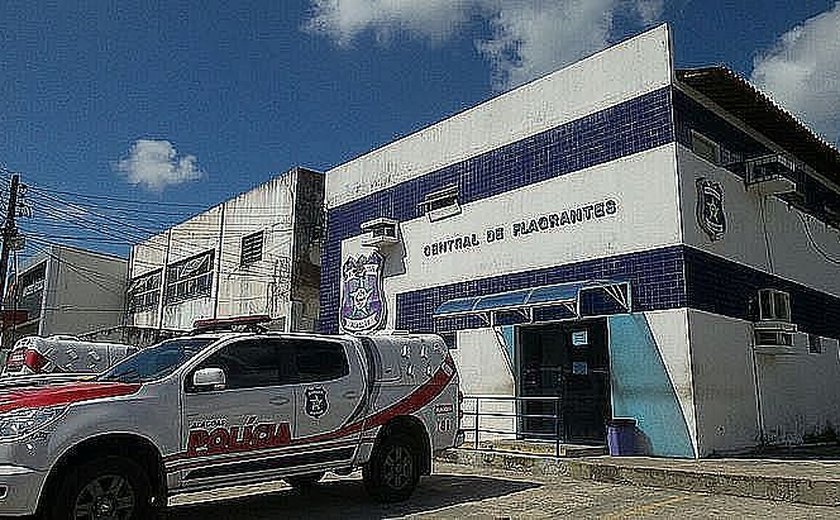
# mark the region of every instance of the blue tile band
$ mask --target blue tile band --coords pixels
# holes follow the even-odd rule
[[[427,194],[452,185],[459,186],[459,203],[466,204],[657,147],[675,141],[670,87],[665,87],[505,146],[446,167],[418,178],[412,179],[333,209],[328,214],[328,229],[322,257],[320,327],[321,332],[334,333],[338,331],[340,245],[342,240],[360,234],[360,223],[384,216],[403,222],[423,216],[419,205]]]

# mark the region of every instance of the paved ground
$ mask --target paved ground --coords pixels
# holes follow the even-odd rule
[[[219,500],[221,494],[217,492],[211,494],[216,500],[211,503],[195,503],[208,497],[199,495],[178,497],[169,516],[170,520],[264,520],[282,518],[487,518],[491,519],[572,517],[577,518],[784,518],[788,520],[811,518],[840,518],[840,508],[801,505],[724,496],[584,482],[570,479],[541,480],[499,471],[482,470],[480,475],[468,467],[440,464],[435,467],[435,475],[424,479],[411,500],[403,504],[380,506],[368,500],[358,475],[340,479],[328,479],[308,494],[301,494],[281,484],[236,489],[224,492],[225,500]]]

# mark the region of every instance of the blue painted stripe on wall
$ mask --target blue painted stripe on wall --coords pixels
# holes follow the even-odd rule
[[[637,419],[637,429],[641,434],[636,438],[641,453],[659,456],[695,458],[695,454],[687,421],[680,406],[674,384],[668,373],[658,345],[656,343],[645,314],[611,316],[608,321],[612,409],[614,417],[631,417]]]
[[[577,171],[660,146],[675,141],[670,86],[655,91],[516,142],[378,192],[333,209],[328,214],[327,236],[322,257],[320,331],[337,333],[340,286],[341,240],[360,234],[360,223],[379,217],[390,217],[403,222],[422,216],[418,206],[426,194],[451,185],[458,185],[460,202],[464,204],[520,188],[538,182]]]

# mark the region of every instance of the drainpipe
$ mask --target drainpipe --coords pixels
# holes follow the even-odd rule
[[[759,432],[759,439],[762,446],[764,445],[766,441],[763,415],[762,411],[761,396],[760,381],[754,341],[751,344],[751,355],[753,367],[755,394],[755,399],[757,418],[757,424]]]

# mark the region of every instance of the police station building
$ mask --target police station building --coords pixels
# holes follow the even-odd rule
[[[394,330],[441,333],[451,345],[467,395],[560,396],[563,440],[572,443],[603,443],[605,422],[611,418],[634,418],[650,455],[692,457],[748,450],[763,444],[801,443],[833,436],[840,426],[840,153],[734,73],[722,67],[676,71],[668,26],[662,26],[332,169],[326,176],[328,230],[322,258],[321,330],[361,333]],[[524,438],[546,432],[544,421],[510,421],[510,431]]]

